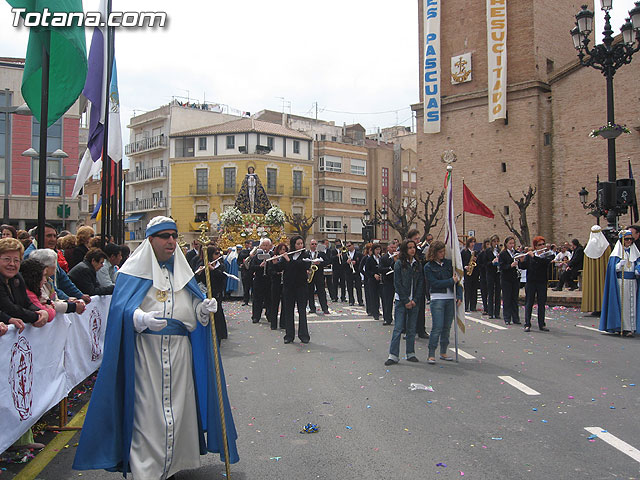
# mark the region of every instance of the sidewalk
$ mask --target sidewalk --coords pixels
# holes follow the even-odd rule
[[[580,307],[582,299],[582,291],[578,290],[570,291],[566,289],[560,292],[548,288],[547,293],[547,305],[552,306]],[[520,289],[519,299],[521,304],[524,304],[525,296],[524,289]]]

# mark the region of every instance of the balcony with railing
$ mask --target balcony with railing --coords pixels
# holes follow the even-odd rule
[[[293,197],[300,197],[307,198],[310,196],[309,193],[309,187],[292,187],[290,191],[290,196]]]
[[[168,138],[163,134],[158,135],[142,139],[132,143],[125,145],[125,154],[129,156],[157,149],[162,149],[168,147]]]
[[[126,176],[126,180],[127,184],[139,182],[158,180],[162,180],[167,178],[167,167],[162,166],[160,167],[154,167],[150,168],[133,170],[128,172]]]
[[[126,202],[126,212],[146,211],[162,209],[166,209],[166,199],[164,198],[150,197],[152,198],[144,198]]]
[[[275,185],[271,186],[267,186],[266,188],[266,192],[268,196],[274,197],[283,196],[284,194],[284,186],[282,185]]]
[[[231,185],[227,184],[218,184],[217,187],[217,191],[218,195],[236,195],[237,191],[237,187],[236,184]]]
[[[213,189],[210,184],[204,185],[193,184],[189,186],[189,194],[192,196],[209,196],[213,194]]]

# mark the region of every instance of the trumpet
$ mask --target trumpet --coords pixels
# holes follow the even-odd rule
[[[543,254],[551,251],[551,247],[546,247],[536,250],[533,251],[534,255],[539,256]],[[519,260],[527,256],[529,252],[525,252],[527,253],[521,253],[514,256],[514,260]]]
[[[312,264],[309,271],[308,272],[307,283],[309,283],[309,284],[313,282],[314,276],[317,270],[318,270],[318,266],[314,264]]]

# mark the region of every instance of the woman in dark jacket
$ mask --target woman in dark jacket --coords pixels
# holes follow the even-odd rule
[[[387,366],[397,364],[399,359],[400,342],[402,331],[406,329],[406,351],[407,361],[418,362],[415,353],[415,343],[416,325],[418,313],[417,302],[417,295],[423,291],[423,277],[420,264],[416,258],[417,246],[414,240],[405,240],[400,247],[399,259],[394,263],[395,311],[395,323],[389,350],[389,356],[385,363]]]
[[[533,240],[533,248],[527,254],[520,263],[520,268],[527,270],[525,290],[526,294],[525,317],[524,332],[530,332],[532,311],[535,297],[537,296],[538,312],[537,310],[539,330],[543,331],[549,331],[545,323],[545,311],[547,296],[549,266],[554,258],[553,248],[545,252],[534,253],[535,251],[545,248],[545,239],[541,236],[536,236]]]
[[[48,321],[47,311],[38,309],[28,298],[26,286],[23,278],[19,272],[24,247],[20,241],[11,237],[0,239],[0,313],[0,321],[7,324],[12,324],[22,333],[25,322],[37,327],[43,327]]]
[[[227,280],[224,263],[221,254],[220,249],[215,246],[211,245],[207,247],[207,254],[209,262],[209,268],[212,296],[217,300],[217,310],[214,314],[214,322],[216,333],[218,340],[227,339],[228,335],[227,325],[222,303]],[[205,271],[203,267],[204,262],[201,255],[194,258],[197,272],[195,276],[196,280],[204,290],[203,291],[208,298],[206,282]]]
[[[278,311],[280,310],[279,328],[284,329],[286,324],[285,317],[285,309],[283,299],[283,271],[277,269],[277,264],[273,262],[267,262],[267,272],[270,277],[271,299],[271,308],[269,312],[269,319],[272,331],[278,329]],[[281,243],[276,246],[274,256],[280,255],[288,251],[288,247],[285,243]]]
[[[65,257],[67,260],[69,265],[69,269],[71,269],[76,265],[82,262],[89,250],[89,241],[95,236],[95,232],[91,226],[83,226],[78,229],[76,236],[76,247],[71,251],[69,256],[65,250]]]
[[[100,286],[97,280],[97,271],[101,269],[106,258],[106,254],[99,248],[92,248],[86,254],[84,260],[72,268],[69,272],[69,277],[79,290],[83,293],[90,296],[97,295],[110,295],[113,293],[114,285],[104,286]]]
[[[518,267],[518,260],[515,260],[515,238],[509,235],[505,240],[504,248],[500,253],[498,258],[503,301],[503,311],[505,324],[520,324],[518,301],[520,282]]]
[[[295,336],[294,311],[297,305],[299,319],[298,336],[302,343],[309,343],[310,339],[307,322],[306,307],[308,300],[308,293],[307,272],[311,264],[308,252],[304,250],[291,255],[286,253],[281,257],[276,265],[276,269],[283,272],[283,303],[285,310],[285,325],[286,331],[284,339],[285,344],[292,343]],[[304,241],[301,236],[297,235],[290,238],[290,251],[296,251],[304,248]]]
[[[367,258],[364,271],[366,284],[368,288],[369,293],[367,306],[369,313],[375,320],[379,320],[380,313],[379,310],[382,285],[381,280],[381,273],[380,266],[381,252],[382,248],[380,244],[375,244],[371,249],[371,253]]]
[[[429,352],[428,363],[435,364],[435,351],[440,343],[440,360],[449,361],[454,359],[446,354],[449,343],[450,331],[454,316],[456,306],[462,303],[462,288],[458,285],[459,279],[453,268],[451,260],[445,258],[446,249],[444,243],[440,241],[435,241],[430,245],[427,255],[427,263],[424,268],[425,276],[429,282],[431,299],[430,306],[432,318],[432,329],[430,335],[428,348]]]

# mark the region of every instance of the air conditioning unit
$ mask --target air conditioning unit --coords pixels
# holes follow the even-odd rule
[[[238,149],[240,153],[247,153],[247,147],[245,146],[239,146]]]

